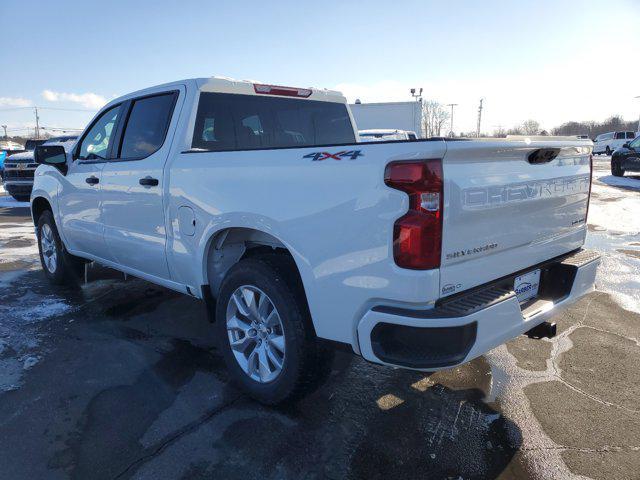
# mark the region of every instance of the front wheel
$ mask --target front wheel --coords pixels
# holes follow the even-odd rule
[[[83,264],[82,260],[77,257],[70,255],[65,249],[59,236],[52,213],[48,209],[39,216],[37,224],[37,237],[40,257],[42,268],[49,282],[55,285],[72,285],[77,284]]]
[[[264,404],[273,405],[298,399],[314,390],[326,376],[331,364],[331,352],[316,337],[307,307],[306,300],[292,261],[287,256],[270,254],[242,260],[231,268],[224,279],[217,301],[216,320],[223,356],[232,380],[247,394]]]
[[[620,165],[619,162],[612,161],[611,164],[611,174],[617,177],[621,177],[624,176],[624,171]]]

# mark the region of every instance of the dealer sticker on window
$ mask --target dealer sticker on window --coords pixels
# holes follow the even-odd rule
[[[519,276],[515,278],[514,285],[514,290],[519,302],[521,303],[536,296],[538,292],[540,279],[540,269],[538,269]]]

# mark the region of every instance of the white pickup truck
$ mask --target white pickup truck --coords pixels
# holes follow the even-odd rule
[[[442,139],[357,143],[357,132],[344,97],[333,91],[285,87],[213,78],[180,81],[151,88],[113,100],[99,112],[68,155],[61,146],[40,146],[36,152],[37,168],[31,202],[44,273],[55,285],[71,280],[86,261],[93,261],[206,301],[232,378],[256,399],[270,405],[299,397],[313,389],[326,374],[334,347],[341,345],[375,363],[430,372],[462,364],[524,332],[537,337],[554,334],[547,318],[593,289],[599,255],[583,250],[591,182],[591,141],[574,139],[470,140]]]

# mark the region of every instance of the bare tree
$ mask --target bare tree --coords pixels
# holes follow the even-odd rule
[[[525,135],[537,135],[540,130],[540,123],[534,120],[530,119],[525,121],[522,124],[522,131],[523,131]]]
[[[554,135],[587,135],[592,139],[602,133],[607,133],[612,131],[621,130],[636,131],[637,120],[628,121],[624,121],[621,116],[617,115],[609,118],[602,122],[588,121],[579,122],[577,121],[569,121],[552,130]]]
[[[437,137],[441,136],[443,127],[448,120],[450,116],[446,109],[439,103],[435,101],[426,101],[423,105],[423,122],[424,124],[426,137]]]
[[[494,130],[493,135],[493,137],[499,138],[503,138],[507,135],[507,131],[501,126],[497,126]]]

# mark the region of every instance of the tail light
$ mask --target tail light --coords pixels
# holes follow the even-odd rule
[[[254,91],[259,94],[264,94],[306,98],[312,94],[312,90],[303,88],[280,86],[274,85],[258,84],[254,84]]]
[[[385,184],[390,187],[407,193],[409,197],[409,211],[395,222],[393,243],[394,257],[396,264],[403,268],[419,270],[433,269],[440,267],[442,235],[443,195],[443,180],[441,160],[427,160],[423,161],[409,161],[393,162],[387,165],[385,172]]]

